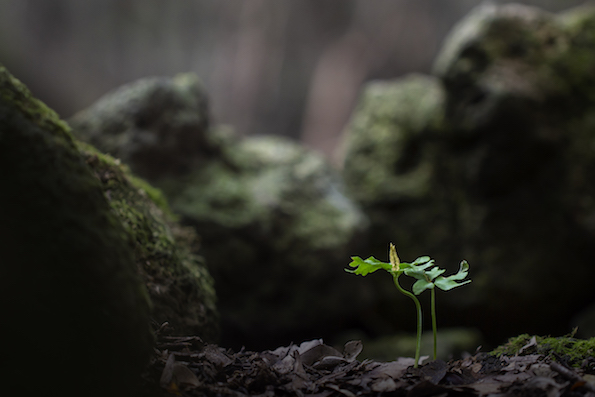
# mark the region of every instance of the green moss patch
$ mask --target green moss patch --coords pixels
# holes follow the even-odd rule
[[[101,185],[113,212],[123,224],[128,235],[134,252],[137,269],[144,280],[153,306],[152,315],[157,322],[169,322],[178,333],[188,333],[197,334],[206,340],[216,340],[218,336],[218,322],[215,293],[212,279],[201,256],[197,254],[199,243],[198,237],[192,228],[183,227],[178,224],[160,190],[132,174],[127,166],[110,156],[99,152],[91,145],[79,143],[79,148]]]
[[[573,338],[573,333],[561,337],[541,336],[532,336],[528,334],[523,334],[509,339],[505,344],[500,346],[489,353],[499,357],[503,355],[508,356],[528,354],[534,354],[551,355],[560,359],[574,366],[580,366],[584,359],[595,356],[595,337],[587,340]]]

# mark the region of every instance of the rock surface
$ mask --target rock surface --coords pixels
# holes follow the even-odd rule
[[[51,110],[33,97],[26,87],[0,66],[0,174],[3,186],[0,196],[0,249],[2,256],[0,268],[0,313],[3,319],[2,333],[5,344],[3,351],[3,394],[30,396],[50,395],[73,396],[126,396],[135,385],[152,349],[153,341],[149,320],[149,300],[141,280],[137,276],[132,251],[125,229],[112,211],[104,196],[100,184],[82,158],[66,124]]]
[[[107,95],[90,108],[74,116],[70,121],[81,137],[95,143],[99,149],[127,159],[132,170],[163,190],[177,213],[181,214],[184,222],[195,227],[202,239],[205,257],[216,282],[223,322],[224,337],[222,343],[231,343],[238,348],[243,344],[255,348],[264,348],[293,339],[301,339],[339,329],[356,316],[353,310],[355,303],[345,304],[359,283],[342,271],[354,244],[366,231],[367,219],[345,195],[339,177],[321,157],[298,145],[282,138],[262,137],[241,138],[223,127],[206,127],[201,88],[197,80],[184,75],[169,79],[148,79],[139,81]],[[155,159],[165,158],[159,151],[170,147],[185,148],[181,155],[188,166],[160,174],[149,170]],[[130,136],[159,136],[149,151],[151,155],[128,156],[134,143]],[[174,102],[160,107],[153,103],[155,97],[185,98],[185,103]],[[152,122],[138,126],[136,114],[144,114],[152,108]],[[194,120],[192,127],[179,134],[180,120]],[[164,147],[160,140],[169,142]],[[186,97],[182,93],[193,93]]]
[[[90,145],[78,142],[79,148],[86,162],[100,181],[105,195],[113,211],[124,227],[133,245],[135,264],[147,288],[151,302],[151,318],[159,324],[168,322],[176,334],[193,334],[211,342],[219,340],[219,320],[216,304],[216,295],[212,279],[202,257],[198,255],[200,241],[194,230],[189,227],[183,227],[176,222],[164,196],[160,191],[132,174],[127,166],[108,155],[102,154]]]
[[[170,174],[176,175],[191,169],[205,157],[209,157],[214,148],[213,144],[208,141],[207,130],[208,126],[207,103],[206,95],[196,76],[192,74],[180,74],[173,79],[167,78],[148,78],[125,86],[114,92],[108,100],[100,100],[89,108],[78,113],[69,120],[79,137],[119,159],[125,164],[133,165],[133,171],[138,175],[151,180]]]
[[[435,76],[411,76],[392,82],[377,82],[367,86],[347,133],[344,174],[350,194],[361,203],[372,222],[372,254],[385,261],[388,242],[395,242],[404,261],[430,254],[441,267],[451,266],[454,271],[461,258],[470,261],[472,284],[438,298],[439,321],[443,324],[478,326],[491,342],[500,342],[507,336],[520,332],[567,333],[572,316],[595,299],[590,283],[595,274],[594,221],[595,135],[595,75],[595,56],[591,50],[595,45],[595,7],[586,7],[555,15],[525,5],[480,5],[452,31],[435,63]],[[404,319],[394,308],[383,311],[381,317]],[[383,301],[395,299],[387,285]]]
[[[359,283],[342,270],[352,248],[366,231],[367,220],[343,193],[340,181],[321,157],[292,142],[279,138],[261,137],[242,140],[227,147],[228,159],[215,161],[180,180],[170,191],[179,192],[170,198],[174,209],[203,236],[206,257],[216,279],[222,314],[224,332],[233,332],[230,339],[253,345],[268,346],[275,341],[291,340],[301,336],[338,332],[348,320],[353,321],[357,301],[346,303],[360,288]]]

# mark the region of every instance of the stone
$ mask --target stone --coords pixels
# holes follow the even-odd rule
[[[352,118],[344,144],[347,148],[344,163],[344,178],[351,195],[364,205],[380,201],[390,202],[414,200],[428,195],[430,189],[431,159],[419,157],[419,143],[427,130],[441,122],[445,98],[445,94],[440,81],[435,77],[418,74],[411,74],[401,79],[390,81],[379,81],[368,83],[360,99],[355,114]]]
[[[128,163],[132,171],[164,191],[174,212],[180,215],[184,224],[193,226],[201,237],[203,252],[216,285],[222,321],[222,343],[229,347],[262,349],[324,333],[334,332],[355,319],[357,303],[345,304],[361,284],[343,271],[355,246],[365,238],[368,220],[345,194],[339,176],[322,157],[287,139],[271,137],[240,137],[224,126],[211,126],[202,106],[204,94],[198,79],[183,75],[170,78],[153,78],[137,81],[103,97],[96,104],[74,116],[70,122],[81,138]],[[131,155],[130,137],[137,135],[160,137],[151,148],[151,156]],[[168,148],[184,148],[178,156],[184,159],[184,167],[163,166],[168,172],[156,172],[151,168],[154,160],[176,157]],[[161,107],[152,105],[155,90],[165,97],[185,98],[186,102],[160,103]],[[152,114],[152,122],[138,127],[135,114]],[[179,120],[196,120],[182,135],[178,130]],[[160,140],[167,141],[168,145],[159,145]]]
[[[100,100],[91,107],[74,115],[69,121],[76,137],[86,141],[89,145],[80,145],[85,158],[102,182],[105,193],[136,245],[135,260],[146,284],[153,304],[153,319],[159,322],[167,321],[175,329],[174,334],[197,334],[206,341],[214,342],[219,339],[219,319],[216,307],[216,294],[211,276],[199,251],[200,238],[192,228],[184,227],[178,223],[163,193],[139,177],[155,180],[183,173],[209,159],[217,149],[217,144],[208,141],[207,98],[197,77],[192,74],[181,74],[173,78],[148,78],[118,89],[107,100]]]
[[[216,305],[216,295],[213,280],[200,253],[200,240],[193,228],[179,225],[162,192],[133,174],[128,167],[112,157],[102,153],[89,144],[78,142],[78,146],[83,157],[99,181],[113,212],[123,225],[132,245],[136,267],[147,289],[151,304],[151,319],[159,324],[168,322],[174,335],[197,335],[207,342],[216,342],[219,338],[219,318]]]
[[[204,158],[209,158],[215,147],[208,139],[207,131],[209,122],[207,111],[207,99],[199,79],[193,74],[179,74],[174,79],[157,77],[144,79],[120,88],[104,99],[98,101],[92,106],[79,112],[69,119],[69,123],[76,132],[78,138],[94,145],[102,151],[119,159],[125,164],[133,164],[134,173],[150,180],[169,174],[177,175],[191,169]]]
[[[364,258],[373,253],[378,259],[388,261],[388,242],[396,243],[400,254],[415,255],[426,249],[423,245],[433,235],[432,240],[442,241],[448,231],[438,226],[441,222],[434,222],[434,229],[419,227],[419,221],[428,217],[448,217],[433,186],[436,163],[434,151],[428,144],[430,134],[442,122],[445,97],[444,89],[436,77],[413,74],[397,80],[370,82],[365,88],[345,134],[343,176],[349,196],[354,198],[361,206],[371,220],[369,252],[356,253]],[[387,294],[394,295],[394,286],[386,284]],[[430,202],[437,204],[430,209]]]
[[[351,296],[367,288],[343,271],[352,251],[365,236],[368,220],[343,193],[342,182],[322,157],[289,140],[276,137],[253,137],[241,140],[237,139],[227,147],[228,158],[216,161],[177,181],[169,181],[172,206],[203,238],[205,255],[216,281],[222,316],[224,340],[249,346],[270,347],[287,340],[300,340],[311,335],[331,334],[340,330],[345,322],[354,321],[357,310],[365,300],[365,295],[350,301]]]
[[[127,396],[135,387],[152,351],[153,339],[149,319],[149,300],[143,284],[137,275],[131,246],[124,228],[105,199],[100,183],[85,163],[67,126],[54,112],[32,96],[26,87],[0,65],[0,177],[3,186],[0,197],[0,251],[2,256],[0,268],[0,313],[3,319],[2,333],[5,344],[3,351],[3,393],[7,395]]]
[[[356,198],[370,217],[373,243],[369,252],[384,260],[389,241],[395,242],[401,259],[407,262],[425,254],[435,258],[439,266],[455,272],[461,259],[469,260],[471,284],[437,297],[438,321],[444,325],[476,326],[483,332],[488,343],[500,343],[505,337],[519,333],[560,334],[567,332],[573,316],[595,299],[590,283],[593,277],[594,201],[595,154],[594,121],[595,98],[594,55],[589,49],[595,46],[595,7],[587,6],[555,15],[536,8],[515,4],[478,6],[452,30],[437,58],[433,76],[404,78],[393,82],[377,82],[367,86],[346,134],[344,176],[351,196]],[[377,314],[383,319],[392,319],[391,327],[402,327],[403,316],[400,305]],[[381,301],[392,299],[387,290],[377,289]],[[424,87],[411,97],[412,87]]]

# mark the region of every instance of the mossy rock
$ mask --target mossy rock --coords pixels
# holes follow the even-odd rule
[[[68,122],[76,132],[76,137],[92,144],[105,153],[109,153],[126,164],[133,165],[134,173],[150,180],[166,175],[177,175],[193,168],[205,158],[209,158],[217,147],[209,142],[207,133],[209,124],[206,93],[196,75],[192,74],[180,74],[173,78],[157,77],[143,79],[122,87],[98,101],[92,106],[75,114]]]
[[[203,106],[205,95],[197,78],[183,75],[172,78],[153,78],[137,81],[108,94],[88,109],[79,113],[70,120],[80,137],[128,163],[132,170],[162,190],[183,223],[194,227],[202,239],[203,252],[216,283],[222,322],[222,342],[229,346],[256,349],[273,348],[290,340],[299,340],[335,332],[358,317],[356,303],[344,304],[361,284],[343,271],[353,248],[365,235],[368,220],[344,194],[342,183],[337,174],[322,157],[287,139],[270,137],[241,138],[225,127],[210,126]],[[153,172],[154,161],[174,157],[170,148],[179,148],[185,167],[164,167],[168,172]],[[152,137],[142,151],[152,155],[131,155],[138,147],[136,143],[140,137]],[[138,114],[151,114],[151,123],[139,123]],[[158,98],[177,98],[166,104]],[[185,124],[182,134],[178,128]]]
[[[356,109],[346,132],[343,146],[344,152],[343,178],[348,192],[363,208],[371,220],[371,251],[362,253],[366,256],[373,254],[382,260],[387,259],[388,241],[395,242],[400,253],[410,256],[420,254],[430,235],[435,235],[434,240],[445,241],[444,230],[417,227],[420,217],[443,217],[447,209],[428,204],[439,204],[440,192],[435,190],[434,182],[436,169],[434,148],[431,144],[432,136],[443,117],[445,94],[440,81],[436,77],[412,74],[396,80],[371,82],[365,86]]]
[[[457,25],[446,39],[434,65],[434,73],[442,79],[447,93],[446,113],[450,124],[461,132],[478,135],[494,129],[515,131],[526,124],[539,139],[559,140],[563,134],[560,130],[573,117],[583,118],[585,112],[592,112],[589,105],[595,101],[592,87],[595,82],[591,72],[595,62],[595,56],[591,50],[595,39],[594,6],[584,6],[559,14],[552,14],[538,8],[516,4],[497,5],[486,3],[475,8]],[[538,129],[533,126],[537,123],[543,126]]]
[[[343,195],[341,182],[335,173],[321,157],[291,141],[276,137],[253,137],[236,141],[226,146],[227,156],[178,180],[165,183],[165,191],[177,192],[171,195],[171,204],[187,223],[193,225],[204,240],[205,254],[216,281],[223,321],[223,334],[230,343],[246,343],[252,348],[269,348],[282,341],[316,336],[319,332],[329,335],[341,330],[345,323],[356,319],[363,297],[345,304],[353,296],[367,287],[343,271],[353,247],[358,245],[358,238],[364,238],[368,221],[355,206]]]
[[[5,395],[127,396],[136,383],[151,351],[153,341],[149,319],[149,300],[144,286],[137,274],[133,253],[127,233],[105,198],[100,184],[82,158],[66,124],[51,110],[32,96],[26,87],[0,66],[0,171],[3,187],[0,196],[0,249],[2,256],[0,268],[2,332],[5,343],[3,377],[9,381],[2,387]]]
[[[146,284],[153,304],[153,319],[159,322],[168,321],[176,334],[196,334],[211,342],[219,338],[219,322],[214,285],[203,258],[199,255],[200,239],[192,228],[181,226],[167,204],[167,199],[160,191],[136,175],[154,180],[170,175],[180,175],[213,155],[216,145],[207,141],[208,120],[206,95],[197,77],[192,74],[181,74],[173,78],[148,78],[120,88],[107,99],[100,100],[91,107],[78,113],[69,120],[75,136],[93,145],[80,144],[81,151],[99,179],[114,211],[122,221],[135,244],[135,260]],[[103,153],[114,155],[117,159]]]
[[[206,341],[215,342],[219,337],[219,319],[216,307],[216,295],[212,279],[202,257],[198,253],[200,241],[194,229],[180,225],[171,211],[162,192],[131,173],[128,167],[112,157],[101,153],[90,145],[78,142],[79,148],[86,162],[100,182],[105,195],[114,213],[122,223],[132,243],[135,264],[145,283],[152,303],[151,315],[153,320],[159,323],[168,322],[173,329],[173,333],[179,335],[198,335]]]
[[[441,122],[445,95],[440,81],[434,77],[417,74],[412,74],[403,78],[391,81],[378,81],[367,84],[361,96],[344,143],[346,150],[344,164],[344,172],[345,182],[352,196],[365,206],[369,203],[385,202],[390,203],[415,200],[428,196],[431,192],[430,177],[432,173],[431,159],[424,153],[420,152],[420,143],[429,129]]]
[[[469,260],[472,283],[438,298],[439,321],[447,325],[477,326],[491,343],[500,343],[502,339],[521,330],[536,333],[563,333],[569,331],[572,317],[595,300],[590,281],[594,276],[592,243],[594,238],[595,189],[590,181],[595,177],[594,130],[595,57],[587,48],[595,48],[595,8],[591,6],[556,14],[517,4],[496,5],[486,3],[473,10],[447,38],[434,68],[435,77],[410,76],[393,82],[376,82],[367,86],[347,132],[344,173],[351,195],[361,203],[372,222],[372,244],[369,253],[385,260],[387,243],[394,242],[403,261],[429,254],[441,266],[454,272],[462,259]],[[389,283],[377,289],[383,310],[379,320],[395,318],[392,327],[402,327],[403,315],[388,303],[392,299]]]

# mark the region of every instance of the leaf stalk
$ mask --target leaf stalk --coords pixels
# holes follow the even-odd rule
[[[399,275],[393,273],[393,277],[394,283],[398,290],[403,294],[407,296],[413,300],[415,304],[417,312],[417,327],[416,344],[415,359],[414,368],[418,368],[419,361],[420,357],[421,344],[422,328],[422,320],[423,322],[421,305],[419,301],[414,294],[402,288],[399,283],[398,280]]]

